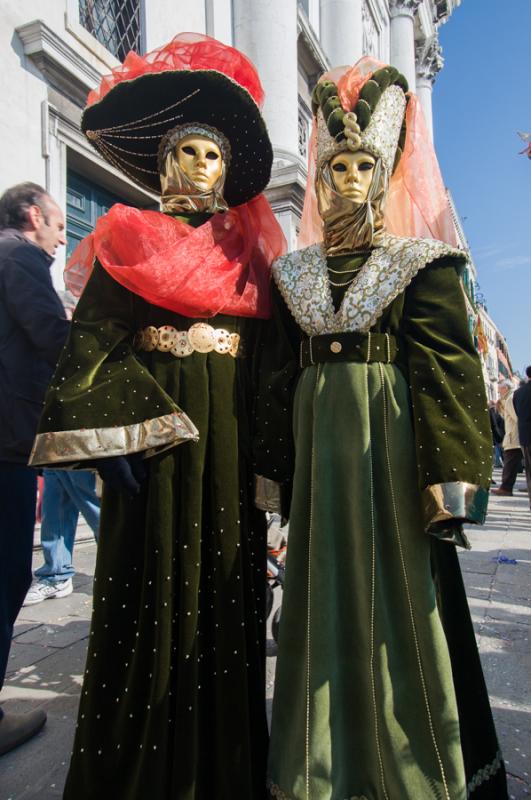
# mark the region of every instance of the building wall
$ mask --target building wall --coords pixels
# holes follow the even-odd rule
[[[355,62],[363,53],[373,55],[384,61],[394,60],[421,97],[431,129],[431,87],[443,63],[436,32],[462,0],[267,0],[187,0],[186,4],[168,0],[141,0],[142,44],[144,51],[161,46],[180,30],[206,33],[245,51],[257,65],[266,92],[265,115],[275,149],[275,161],[268,195],[292,249],[296,244],[306,182],[306,163],[311,117],[309,96],[320,74],[335,64]],[[79,131],[79,123],[87,92],[98,84],[100,78],[120,62],[79,24],[79,0],[3,0],[0,42],[2,48],[0,146],[9,156],[5,161],[0,189],[29,178],[44,185],[67,211],[67,169],[73,170],[124,201],[151,207],[157,199],[139,189],[108,165],[93,151]],[[54,268],[54,280],[59,288],[62,284],[63,259],[60,255]],[[476,278],[474,265],[465,287],[473,290]]]
[[[255,62],[266,92],[265,116],[276,152],[268,196],[292,249],[296,247],[306,183],[306,164],[311,122],[310,96],[318,77],[333,65],[354,63],[361,55],[372,55],[384,62],[392,62],[405,74],[421,101],[430,131],[433,127],[431,97],[433,83],[444,62],[437,36],[438,27],[448,19],[462,0],[267,0],[140,0],[142,52],[160,47],[180,31],[203,32],[244,51]],[[0,191],[22,180],[32,180],[45,186],[66,213],[70,210],[67,201],[67,176],[71,170],[105,194],[142,207],[156,207],[157,199],[140,189],[106,163],[90,147],[78,128],[88,91],[97,86],[102,76],[118,65],[120,61],[79,24],[79,0],[2,0],[0,47],[3,56],[0,74],[0,148],[4,156]],[[462,278],[471,332],[477,336],[478,318],[489,346],[481,354],[489,399],[496,399],[498,380],[504,377],[510,360],[504,338],[476,296],[477,270],[472,258]],[[64,252],[58,256],[52,272],[57,287],[63,288]],[[462,248],[469,247],[452,199],[448,196]]]

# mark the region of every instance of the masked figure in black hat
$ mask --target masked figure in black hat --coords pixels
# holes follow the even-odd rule
[[[70,288],[85,286],[73,319],[72,332],[51,386],[33,453],[33,464],[72,468],[95,465],[104,479],[100,540],[94,589],[94,612],[75,743],[65,794],[67,799],[194,800],[264,797],[267,738],[264,695],[264,649],[265,527],[262,513],[253,508],[249,429],[252,382],[249,363],[259,322],[269,315],[269,265],[283,250],[284,238],[267,202],[260,194],[269,179],[273,153],[258,106],[263,94],[254,68],[238,51],[202,36],[182,35],[144,59],[132,54],[90,100],[82,121],[84,131],[105,158],[142,185],[161,194],[164,214],[115,205],[73,255],[65,278]]]

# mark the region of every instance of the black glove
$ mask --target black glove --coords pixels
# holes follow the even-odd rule
[[[131,497],[139,494],[141,488],[141,484],[145,479],[147,475],[147,471],[140,453],[136,453],[126,456],[118,456],[107,458],[94,460],[92,464],[98,472],[103,482],[116,491],[124,493]]]
[[[429,534],[440,540],[455,544],[466,549],[470,550],[471,546],[467,536],[464,532],[462,526],[465,521],[459,518],[455,518],[434,523],[428,526],[427,530]]]

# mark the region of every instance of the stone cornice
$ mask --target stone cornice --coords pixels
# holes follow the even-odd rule
[[[59,36],[40,20],[35,20],[17,28],[16,31],[22,42],[25,55],[29,57],[52,85],[80,106],[85,104],[88,91],[94,88],[99,84],[101,77],[100,73]]]
[[[313,76],[318,76],[331,68],[331,64],[324,51],[306,15],[299,5],[297,19],[297,29],[299,41],[302,43],[311,62],[311,68],[308,73]]]
[[[422,41],[416,43],[415,49],[417,81],[426,81],[432,85],[437,75],[444,65],[444,59],[442,53],[442,49],[439,43],[437,33]]]
[[[414,17],[423,0],[389,0],[389,9],[391,18],[402,16],[406,16],[412,18]]]
[[[288,211],[293,212],[299,219],[302,214],[307,178],[307,171],[302,158],[280,148],[274,148],[274,160],[271,178],[265,193],[275,212]]]

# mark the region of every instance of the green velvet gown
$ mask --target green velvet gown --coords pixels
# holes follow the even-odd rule
[[[179,358],[166,351],[136,352],[132,341],[139,328],[168,325],[184,331],[197,321],[151,305],[118,284],[97,262],[76,310],[71,334],[47,398],[40,431],[49,447],[61,438],[71,450],[71,460],[103,454],[83,452],[86,430],[102,430],[104,436],[117,432],[115,455],[125,430],[123,452],[127,452],[127,432],[132,424],[162,419],[159,451],[144,461],[148,474],[139,495],[132,499],[104,487],[94,591],[94,610],[75,743],[64,796],[66,800],[227,800],[235,798],[263,799],[266,787],[267,725],[265,715],[265,518],[253,506],[249,424],[252,393],[249,357],[208,352]],[[218,315],[207,323],[240,335],[246,354],[252,353],[258,320]],[[165,428],[180,408],[188,414],[199,431],[199,441],[164,442]],[[72,431],[67,440],[59,434]]]
[[[362,287],[367,255],[326,259],[320,246],[280,259],[274,266],[276,311],[262,344],[262,389],[257,410],[256,471],[280,484],[291,500],[289,538],[270,747],[269,773],[271,796],[284,800],[453,800],[506,798],[505,777],[453,543],[426,534],[434,487],[473,485],[473,500],[446,507],[447,514],[481,522],[490,476],[490,438],[481,368],[470,337],[455,254],[412,244],[401,251],[398,240],[390,240],[396,252],[396,285],[389,260],[376,270],[376,297]],[[367,336],[356,360],[344,359],[333,335],[324,341],[329,355],[323,356],[321,335],[357,330],[360,313],[366,329],[395,338],[374,337],[372,347],[392,350],[367,355]],[[301,368],[299,344],[311,334],[314,363]],[[341,284],[361,270],[348,291],[329,287],[327,266],[337,271],[329,276]],[[417,249],[417,265],[409,264]]]

